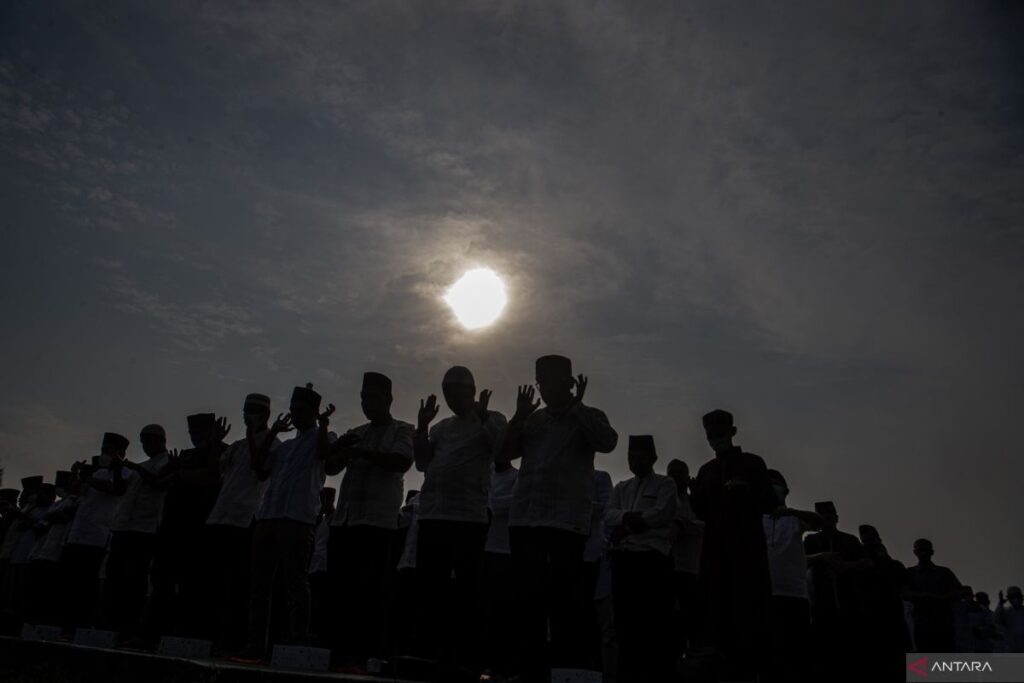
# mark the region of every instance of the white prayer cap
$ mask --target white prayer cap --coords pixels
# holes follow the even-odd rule
[[[445,373],[442,383],[444,385],[459,385],[475,387],[475,381],[472,374],[469,369],[463,366],[454,366]]]

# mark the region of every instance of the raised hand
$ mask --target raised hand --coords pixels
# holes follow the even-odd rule
[[[581,404],[588,384],[588,379],[584,374],[580,374],[573,380],[575,388],[575,394],[572,401],[573,405]]]
[[[476,405],[477,414],[481,422],[487,421],[489,414],[488,408],[490,399],[492,395],[492,391],[485,389],[480,392],[479,399]]]
[[[523,420],[530,416],[540,406],[540,399],[535,399],[535,388],[531,385],[522,385],[518,388],[516,412],[513,419],[519,420]]]
[[[231,425],[227,423],[227,418],[222,416],[216,420],[216,435],[215,442],[222,442],[231,429]]]
[[[271,429],[272,434],[278,434],[284,432],[289,432],[293,430],[292,419],[290,413],[286,414],[279,414],[275,420]]]
[[[418,429],[423,432],[428,428],[430,423],[437,415],[439,411],[436,395],[432,394],[425,400],[421,400],[418,415]]]
[[[326,429],[329,425],[330,417],[335,412],[336,408],[334,404],[328,404],[328,405],[325,411],[319,414],[318,418],[318,422],[321,428]]]

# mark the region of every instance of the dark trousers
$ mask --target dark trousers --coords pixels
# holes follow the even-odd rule
[[[32,623],[54,625],[60,624],[60,596],[57,590],[60,584],[60,563],[56,561],[44,560],[33,560],[30,566],[29,584],[30,594],[30,609],[27,616]]]
[[[302,644],[307,640],[310,618],[310,593],[308,569],[313,550],[314,536],[314,525],[286,519],[256,521],[253,529],[250,592],[248,648],[254,652],[266,652],[267,638],[275,579],[280,572],[283,581],[285,598],[282,640],[287,643]]]
[[[107,559],[104,606],[102,624],[107,629],[121,632],[122,636],[134,634],[140,627],[149,587],[148,580],[155,547],[155,534],[131,531],[114,531],[111,536],[109,555]]]
[[[252,528],[226,525],[207,525],[205,530],[210,579],[213,585],[213,595],[208,612],[209,618],[216,626],[214,636],[218,647],[234,651],[244,646],[247,630],[250,593],[250,579],[252,556]]]
[[[417,539],[417,568],[424,596],[426,614],[436,615],[437,621],[434,628],[425,630],[423,643],[427,655],[445,663],[471,669],[479,668],[479,657],[481,609],[478,599],[482,576],[484,547],[486,542],[488,527],[486,523],[433,520],[420,520]]]
[[[808,658],[810,637],[810,611],[808,599],[774,595],[769,602],[770,651],[763,680],[767,682],[800,682],[808,679],[808,669],[806,662]]]
[[[309,574],[310,593],[311,597],[310,626],[310,634],[319,645],[328,647],[326,634],[332,616],[329,610],[329,577],[327,571],[320,571]]]
[[[205,542],[205,524],[173,523],[163,525],[157,533],[150,577],[152,591],[146,628],[147,636],[153,641],[164,635],[207,639],[212,638],[215,626],[209,618],[209,603],[219,598],[212,591],[212,584],[209,579],[210,563]]]
[[[672,631],[673,639],[670,645],[674,659],[678,659],[689,647],[693,647],[700,641],[700,606],[699,583],[697,575],[692,573],[680,571],[673,571],[672,580],[675,597],[675,602],[673,614],[674,627]]]
[[[672,653],[666,636],[669,632],[671,608],[671,559],[660,551],[618,551],[611,553],[613,590],[616,627],[620,648],[618,681],[625,683],[644,683],[667,680],[672,666]]]
[[[363,663],[370,657],[386,655],[382,636],[386,628],[385,619],[387,602],[382,590],[392,568],[392,542],[396,532],[391,529],[368,526],[333,526],[330,530],[328,545],[328,572],[330,576],[333,625],[336,630],[331,636],[332,650],[342,659]]]
[[[70,630],[79,627],[88,627],[93,626],[99,592],[99,574],[107,548],[80,544],[66,544],[62,552],[60,572],[65,596],[63,602],[65,611],[63,620],[65,629]]]
[[[546,527],[510,527],[509,532],[513,571],[517,578],[520,591],[520,653],[523,675],[528,680],[545,680],[550,667],[569,668],[584,668],[589,658],[584,635],[585,627],[584,611],[588,603],[585,593],[582,559],[586,536],[564,530]],[[550,625],[550,654],[547,647],[547,636]]]

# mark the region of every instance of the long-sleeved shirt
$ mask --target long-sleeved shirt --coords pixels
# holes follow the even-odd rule
[[[496,471],[492,473],[489,495],[489,506],[491,517],[485,548],[485,552],[510,555],[508,525],[509,513],[512,501],[512,493],[518,474],[518,470],[512,466],[501,472]]]
[[[432,456],[425,466],[417,461],[417,468],[424,472],[424,480],[419,497],[419,519],[487,523],[488,494],[493,461],[506,425],[506,418],[500,413],[490,410],[488,419],[483,423],[474,415],[470,417],[449,417],[434,425],[429,431],[429,440]]]
[[[361,525],[392,529],[396,529],[399,512],[403,503],[404,487],[404,473],[387,469],[375,462],[372,456],[355,458],[347,465],[339,494],[337,507],[332,526],[356,526]],[[360,438],[355,447],[361,451],[395,454],[407,458],[409,463],[413,464],[413,426],[405,422],[393,419],[383,424],[367,423],[351,431]]]
[[[253,469],[248,437],[234,442],[221,454],[219,465],[222,481],[222,485],[216,501],[206,521],[207,525],[223,525],[246,528],[250,526],[256,513],[259,509],[269,484],[269,478],[261,481],[256,470]],[[270,446],[268,464],[272,467],[273,460],[281,442],[275,437]],[[263,430],[253,436],[258,448],[269,435],[269,430]]]
[[[67,544],[85,545],[105,548],[109,540],[111,523],[120,501],[119,497],[96,489],[91,486],[86,486],[84,492],[80,495],[77,509],[66,539]],[[97,472],[92,476],[96,479],[113,482],[113,474],[108,468]]]
[[[256,515],[256,520],[288,519],[311,525],[315,524],[321,507],[320,494],[326,479],[325,464],[318,451],[319,428],[314,425],[281,444],[273,456],[268,486]],[[333,442],[333,435],[329,435],[328,440]]]
[[[671,523],[676,512],[677,492],[675,482],[669,477],[651,472],[642,478],[635,476],[619,483],[614,487],[605,517],[605,523],[610,528],[621,527],[626,513],[639,512],[647,528],[639,533],[630,533],[622,540],[612,547],[612,551],[655,551],[668,555],[671,549]]]
[[[612,494],[613,486],[610,475],[606,472],[601,470],[595,470],[593,475],[594,491],[592,507],[590,534],[584,547],[583,558],[584,562],[593,562],[598,561],[604,556],[606,548],[605,527],[605,516]]]
[[[603,411],[581,404],[577,404],[567,411],[555,413],[545,408],[535,411],[521,424],[510,423],[506,436],[510,443],[508,452],[511,457],[521,457],[518,479],[514,490],[509,522],[510,527],[547,527],[566,530],[585,535],[589,534],[592,512],[594,457],[596,452],[607,453],[615,449],[618,437]]]
[[[53,521],[48,522],[48,529],[38,540],[30,556],[30,561],[48,561],[55,562],[59,561],[68,532],[69,524],[64,518],[68,511],[73,512],[77,506],[78,502],[77,496],[68,496],[55,502],[49,509],[47,514]]]
[[[160,523],[166,493],[134,471],[125,469],[122,475],[126,482],[126,487],[112,521],[111,531],[129,531],[145,533],[156,533]],[[139,465],[155,476],[168,463],[168,454],[164,452],[148,459]]]

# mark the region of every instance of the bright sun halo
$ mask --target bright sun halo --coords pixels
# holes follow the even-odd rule
[[[470,329],[482,328],[492,324],[499,318],[507,302],[507,296],[504,284],[495,272],[488,268],[476,268],[465,273],[449,288],[444,298],[463,327]]]

